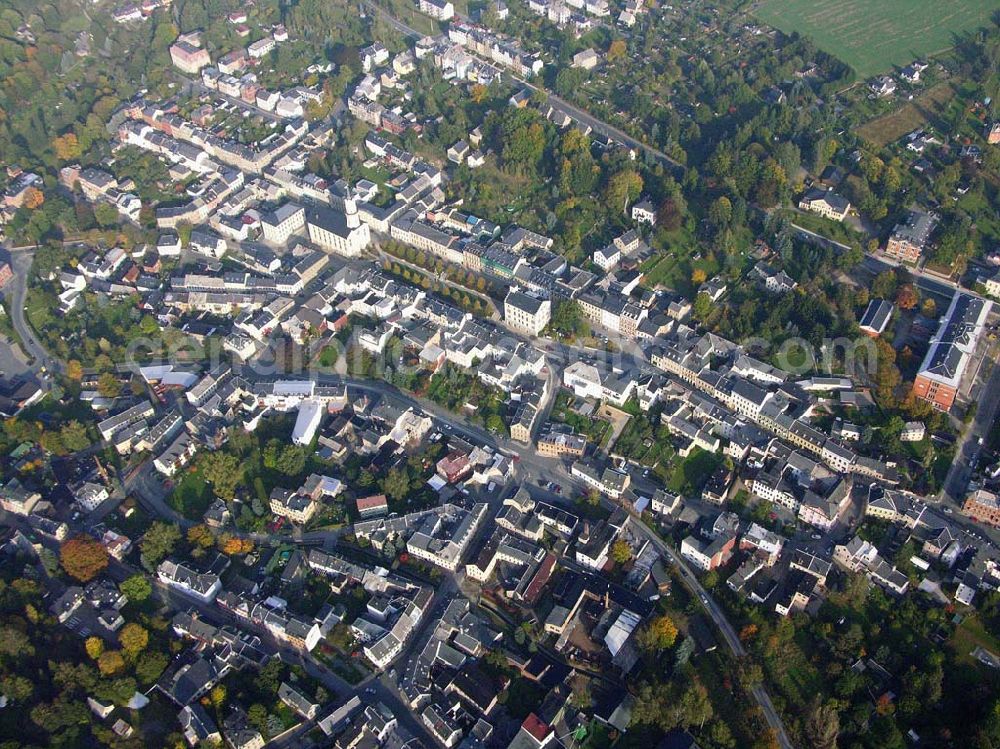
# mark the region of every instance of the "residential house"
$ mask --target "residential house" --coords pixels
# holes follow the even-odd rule
[[[851,202],[830,190],[826,190],[816,187],[808,189],[799,202],[798,207],[802,210],[813,212],[835,221],[843,221],[847,216],[851,208]]]
[[[157,578],[165,584],[197,599],[204,603],[209,603],[214,599],[221,589],[221,581],[217,574],[205,573],[198,573],[183,564],[169,560],[164,560],[157,568]]]
[[[542,299],[512,288],[504,300],[504,318],[508,325],[517,331],[525,334],[535,336],[539,335],[551,319],[551,302],[547,299]]]
[[[688,536],[682,540],[680,552],[682,556],[698,569],[704,572],[716,569],[726,563],[730,557],[735,546],[737,536],[733,535],[721,535],[710,541],[706,541],[694,536]]]
[[[385,494],[377,494],[356,499],[356,508],[359,516],[363,518],[377,517],[386,514],[388,511],[387,499]]]
[[[973,520],[994,526],[1000,526],[1000,497],[985,489],[979,488],[968,496],[963,505],[963,512]]]
[[[654,226],[657,220],[657,214],[655,208],[649,199],[643,198],[631,208],[631,218],[638,223]]]
[[[916,209],[910,209],[905,221],[895,226],[885,248],[886,255],[897,260],[908,263],[917,263],[929,246],[930,238],[939,220],[936,214]]]

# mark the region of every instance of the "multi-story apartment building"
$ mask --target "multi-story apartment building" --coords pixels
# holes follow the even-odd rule
[[[169,49],[172,63],[185,73],[196,74],[203,68],[211,64],[211,59],[207,50],[202,45],[200,34],[196,33],[191,33],[180,36]]]
[[[519,332],[535,336],[539,335],[551,319],[551,302],[547,299],[541,299],[527,294],[518,290],[511,290],[504,301],[504,318],[510,327]]]
[[[887,243],[885,251],[887,255],[903,262],[912,263],[918,262],[928,246],[930,237],[939,219],[935,214],[914,209],[909,212],[906,220],[902,223],[896,225]]]
[[[305,209],[297,204],[289,202],[279,207],[272,212],[265,213],[261,218],[261,226],[264,240],[274,245],[284,245],[294,235],[302,232],[306,225]]]
[[[967,498],[963,506],[963,512],[974,520],[996,526],[1000,526],[1000,497],[986,489],[978,489]]]
[[[577,435],[554,432],[539,437],[537,441],[537,452],[543,456],[552,457],[563,457],[567,456],[582,457],[586,450],[587,440],[581,435]]]
[[[831,190],[825,190],[814,186],[808,190],[799,201],[798,207],[802,210],[813,212],[835,221],[842,221],[849,213],[851,206],[849,201]]]

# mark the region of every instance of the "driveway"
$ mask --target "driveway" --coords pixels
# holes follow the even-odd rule
[[[0,379],[12,379],[31,371],[31,366],[19,345],[13,340],[0,335]]]

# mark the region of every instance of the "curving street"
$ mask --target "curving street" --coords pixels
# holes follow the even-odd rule
[[[623,143],[681,171],[685,169],[684,165],[657,148],[650,146],[627,134],[619,128],[596,117],[563,99],[547,89],[513,74],[509,71],[504,71],[504,75],[531,91],[544,93],[550,106],[566,115],[577,123],[588,126],[595,132]],[[364,2],[365,6],[378,14],[389,24],[406,36],[417,39],[423,37],[422,33],[404,23],[383,8],[371,2]],[[456,18],[468,21],[466,17],[456,14]]]
[[[554,500],[566,503],[576,494],[585,492],[587,487],[569,472],[561,459],[540,456],[530,447],[492,433],[449,412],[432,402],[403,393],[387,382],[320,375],[318,381],[346,384],[350,390],[373,393],[422,409],[436,419],[444,429],[496,449],[513,458],[520,481],[532,480],[541,485],[553,480],[572,488],[563,495],[553,495]],[[745,656],[746,651],[721,608],[707,593],[675,549],[636,518],[636,526],[678,569],[684,582],[696,595],[735,656]],[[170,522],[187,528],[195,522],[182,517],[166,503],[166,493],[147,461],[132,469],[122,482],[126,492],[134,493],[143,508]],[[33,252],[17,253],[18,268],[12,298],[15,325],[35,360],[35,366],[51,368],[59,366],[38,341],[23,315],[27,277]],[[559,385],[553,359],[568,361],[594,356],[598,351],[561,343],[543,344],[550,356],[548,379],[550,392],[543,409],[550,409]],[[306,545],[333,545],[340,532],[335,530],[300,533],[290,536],[254,533],[245,535],[258,543],[294,543]],[[751,691],[783,749],[791,749],[792,745],[770,697],[762,684],[756,684]],[[370,679],[376,694],[391,707],[399,705],[399,697],[380,679]],[[492,515],[498,510],[503,492],[495,492],[490,499]],[[407,715],[422,736],[427,732],[405,707],[400,714]],[[324,668],[311,657],[298,654],[316,669]],[[110,502],[100,510],[105,514],[115,507]],[[439,596],[444,586],[440,586],[435,596]]]
[[[39,371],[42,367],[51,370],[54,363],[28,323],[24,314],[27,295],[27,283],[34,256],[35,249],[31,247],[11,251],[11,265],[13,276],[8,289],[4,292],[9,300],[8,308],[13,326],[18,335],[25,354],[29,357],[32,371]]]
[[[388,383],[331,377],[322,379],[346,383],[350,390],[377,394],[427,411],[448,431],[490,446],[512,456],[518,456],[517,469],[521,480],[533,479],[540,484],[553,480],[572,488],[561,495],[552,494],[548,500],[571,505],[571,497],[586,491],[587,486],[569,472],[562,460],[540,456],[530,448],[493,434],[445,411],[435,404],[404,394]],[[685,584],[699,600],[735,657],[744,657],[747,652],[721,606],[708,594],[677,550],[636,517],[633,525],[677,568]],[[150,489],[150,482],[158,483],[153,471],[135,471],[138,480],[131,487],[141,498],[143,505],[161,516],[186,526],[194,523],[177,515],[165,502],[165,497]],[[783,749],[793,749],[779,714],[763,684],[757,684],[750,690]],[[290,537],[261,534],[248,534],[250,538],[261,543],[276,541],[289,543],[333,545],[340,531],[313,531]],[[494,514],[498,510],[502,493],[496,493],[491,499],[491,509]],[[609,509],[617,506],[607,500],[603,501]],[[442,588],[434,594],[437,601]]]

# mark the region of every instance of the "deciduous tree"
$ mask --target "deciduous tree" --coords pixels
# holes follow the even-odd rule
[[[125,662],[121,652],[117,651],[105,651],[97,659],[98,668],[103,676],[110,676],[121,672],[125,667]]]
[[[253,542],[249,539],[224,534],[219,540],[220,551],[229,556],[246,554],[253,550],[254,546]]]
[[[100,227],[105,228],[109,228],[115,226],[119,223],[119,215],[117,209],[112,205],[108,203],[99,203],[94,208],[94,217]]]
[[[15,659],[22,657],[29,657],[33,655],[35,650],[27,634],[19,628],[11,626],[12,622],[7,622],[4,626],[0,626],[0,653]]]
[[[199,524],[189,528],[186,534],[188,542],[194,546],[206,549],[212,547],[215,543],[215,536],[207,526]]]
[[[210,703],[218,710],[226,703],[227,695],[227,691],[225,685],[219,684],[212,688],[209,697]]]
[[[154,684],[166,668],[169,663],[168,657],[163,653],[154,650],[144,652],[138,656],[135,671],[136,677],[141,684],[145,685]]]
[[[836,749],[839,732],[839,719],[837,711],[833,705],[822,702],[817,696],[811,703],[808,711],[803,729],[808,745],[817,749]]]
[[[627,51],[627,46],[625,41],[621,39],[615,39],[609,46],[606,54],[608,62],[615,62],[623,58]]]
[[[242,467],[238,458],[227,452],[216,451],[205,453],[200,463],[202,472],[206,480],[212,485],[214,493],[222,499],[232,499],[235,495],[236,489],[243,477]]]
[[[94,636],[86,638],[85,645],[85,649],[89,657],[94,660],[100,657],[104,650],[104,642],[100,637]]]
[[[919,301],[919,294],[916,289],[912,284],[903,284],[898,289],[896,295],[896,303],[902,309],[908,310],[916,307]]]
[[[651,619],[637,634],[637,642],[642,650],[649,653],[655,653],[668,649],[673,646],[678,635],[678,631],[672,619],[666,614],[662,614]]]
[[[410,488],[409,478],[406,472],[398,468],[391,468],[387,473],[381,484],[383,492],[391,499],[398,501],[405,498]]]
[[[98,377],[97,388],[99,393],[103,396],[109,398],[116,398],[121,392],[121,384],[117,378],[110,372],[104,372]]]
[[[613,210],[618,211],[619,209],[623,212],[627,210],[628,204],[637,199],[643,188],[643,180],[639,173],[631,169],[627,169],[614,173],[609,179],[605,191],[605,199],[608,206]]]
[[[18,674],[6,674],[0,677],[0,693],[4,694],[7,698],[15,702],[23,702],[28,700],[32,695],[34,691],[34,686],[32,681]]]
[[[705,321],[711,313],[713,308],[713,303],[711,297],[706,293],[698,293],[692,306],[692,312],[699,321]]]
[[[83,450],[90,446],[91,442],[85,426],[80,422],[75,420],[71,420],[62,427],[59,432],[61,441],[65,449],[72,452],[75,452]]]
[[[678,229],[682,226],[684,218],[684,210],[682,206],[682,201],[674,197],[669,197],[664,200],[660,206],[657,213],[657,221],[658,225],[667,231],[674,231]]]
[[[140,542],[140,549],[144,560],[149,566],[154,566],[171,553],[181,537],[180,530],[174,525],[161,521],[155,521],[150,526]]]
[[[127,596],[130,601],[137,602],[141,602],[147,600],[152,592],[152,588],[151,584],[146,576],[142,574],[137,574],[128,578],[120,584],[119,588],[122,593]]]
[[[102,544],[95,539],[85,536],[78,536],[64,542],[60,548],[60,561],[63,568],[70,576],[82,582],[86,582],[90,580],[107,567],[109,560],[108,552]]]
[[[61,161],[67,161],[79,159],[82,151],[76,134],[70,132],[53,139],[52,145],[57,157]]]
[[[23,203],[24,207],[29,210],[34,210],[41,207],[45,201],[45,196],[40,190],[34,187],[29,187],[25,192]]]
[[[119,641],[125,653],[134,658],[140,652],[145,649],[148,644],[148,631],[143,627],[136,623],[129,623],[124,626],[119,634]]]
[[[611,549],[611,555],[614,561],[620,565],[624,565],[632,559],[632,550],[627,541],[623,538],[618,538],[613,542]]]

